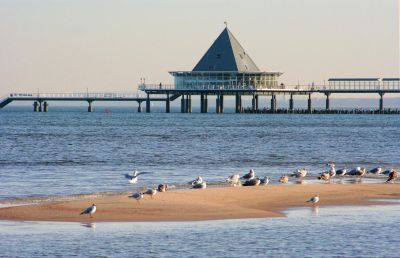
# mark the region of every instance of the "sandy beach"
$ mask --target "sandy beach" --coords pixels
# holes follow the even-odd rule
[[[146,195],[139,203],[128,195],[116,195],[71,201],[20,206],[4,208],[0,209],[0,220],[48,221],[82,222],[93,221],[116,222],[123,221],[191,221],[248,218],[275,217],[284,216],[283,211],[289,208],[311,206],[306,200],[318,193],[321,199],[319,206],[334,205],[366,205],[383,203],[373,199],[395,199],[400,198],[400,184],[353,184],[344,185],[336,184],[310,185],[281,185],[250,187],[232,187],[212,188],[201,190],[178,190],[156,194],[153,199]],[[93,203],[97,204],[97,211],[91,219],[88,215],[79,215],[81,211]]]

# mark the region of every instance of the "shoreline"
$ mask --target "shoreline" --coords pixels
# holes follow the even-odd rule
[[[381,205],[392,204],[392,202],[382,202],[377,199],[400,199],[400,184],[307,184],[303,185],[294,184],[292,185],[274,185],[251,187],[222,187],[197,190],[176,190],[156,194],[153,199],[146,195],[139,203],[127,194],[120,194],[73,200],[52,202],[0,208],[0,220],[17,221],[48,221],[71,222],[148,222],[179,221],[198,221],[253,218],[284,217],[287,209],[314,206],[306,202],[310,197],[319,194],[321,199],[317,206]],[[79,215],[81,211],[93,203],[97,204],[97,211],[91,219],[88,215]]]

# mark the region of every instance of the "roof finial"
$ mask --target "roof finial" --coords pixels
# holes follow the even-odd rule
[[[224,23],[227,29],[228,25],[227,21],[224,21]]]

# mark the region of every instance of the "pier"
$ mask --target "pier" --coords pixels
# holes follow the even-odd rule
[[[98,101],[138,102],[138,113],[143,111],[142,103],[145,103],[145,113],[151,113],[151,102],[165,102],[165,113],[171,113],[171,103],[180,97],[181,113],[192,113],[192,101],[195,97],[200,99],[200,113],[209,113],[210,96],[215,96],[215,113],[223,114],[227,97],[235,97],[235,105],[234,109],[236,113],[315,113],[334,114],[350,113],[357,114],[361,113],[398,114],[397,109],[385,110],[384,101],[384,96],[400,93],[400,78],[331,78],[326,85],[317,85],[313,83],[309,85],[286,85],[280,82],[279,77],[284,73],[273,71],[261,71],[233,35],[230,30],[226,27],[191,71],[173,71],[169,72],[174,78],[174,83],[170,85],[162,84],[145,84],[144,79],[137,87],[141,94],[123,93],[62,93],[56,94],[50,93],[46,94],[20,93],[11,93],[0,100],[0,109],[15,101],[33,101],[33,111],[38,112],[47,112],[49,108],[49,101],[85,101],[88,105],[88,112],[93,112],[93,102]],[[339,107],[332,107],[331,98],[336,94],[353,94],[372,95],[378,96],[377,108],[372,110],[358,110],[347,111]],[[319,111],[313,107],[313,94],[321,94],[325,96],[325,109]],[[307,110],[296,109],[295,96],[302,96],[307,98]],[[286,95],[290,97],[287,108],[278,109],[277,96]],[[242,97],[251,97],[251,108],[243,107]],[[264,101],[270,108],[259,109]]]

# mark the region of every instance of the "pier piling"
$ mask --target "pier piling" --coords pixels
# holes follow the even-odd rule
[[[241,105],[241,96],[237,91],[236,95],[235,110],[236,113],[241,113],[242,108]]]
[[[33,107],[34,112],[38,112],[38,103],[39,102],[35,101],[34,100]]]
[[[379,95],[380,95],[379,108],[380,113],[384,113],[384,108],[383,97],[385,93],[384,92],[380,92]]]
[[[311,115],[312,111],[312,103],[311,94],[307,94],[309,95],[308,102],[308,111],[307,109],[308,113],[310,113]]]
[[[221,94],[219,100],[220,98],[219,102],[220,108],[219,106],[219,111],[220,113],[224,113],[224,96],[225,95]]]
[[[185,95],[182,95],[181,100],[181,113],[185,113],[186,108],[185,107],[186,102],[185,99]]]
[[[88,112],[92,112],[92,101],[88,100]]]
[[[43,107],[43,112],[48,112],[48,106],[49,106],[47,102],[45,101],[44,100]]]
[[[289,110],[292,114],[294,107],[294,105],[293,94],[290,94],[289,106]]]
[[[146,102],[146,113],[150,113],[150,105],[151,107],[150,99],[150,95],[148,92]]]
[[[142,105],[141,107],[142,102],[140,101],[138,101],[138,107],[137,111],[138,113],[142,113],[143,109],[142,111]]]
[[[170,97],[169,93],[167,93],[166,102],[166,113],[170,113]]]
[[[329,98],[331,93],[325,93],[326,97],[326,111],[328,112],[330,109],[330,99]]]
[[[38,112],[42,112],[42,101],[39,101]]]

